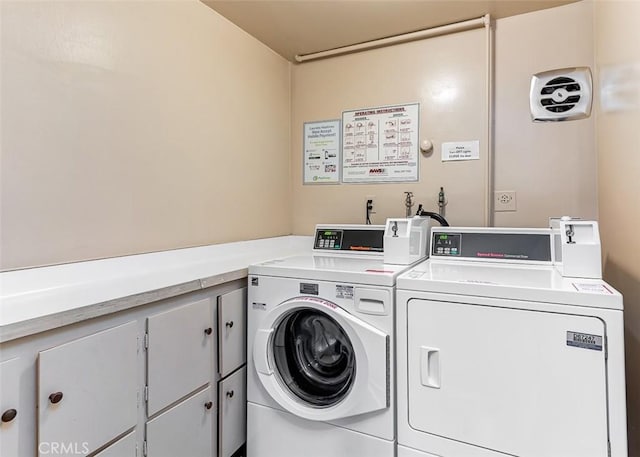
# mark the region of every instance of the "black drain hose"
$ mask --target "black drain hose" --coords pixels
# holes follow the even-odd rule
[[[416,215],[419,216],[424,216],[429,217],[437,221],[442,226],[449,226],[449,223],[447,221],[444,217],[437,213],[425,211],[422,208],[422,204],[420,204],[417,211]]]

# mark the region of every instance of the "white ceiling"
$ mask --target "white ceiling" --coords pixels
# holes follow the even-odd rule
[[[386,37],[480,17],[489,12],[494,18],[506,17],[574,2],[579,0],[360,0],[200,0],[290,61],[294,61],[294,56],[312,53]]]

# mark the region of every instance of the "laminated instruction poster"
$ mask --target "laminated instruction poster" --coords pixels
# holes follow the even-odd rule
[[[343,112],[342,122],[343,136],[342,181],[346,183],[397,182],[418,181],[419,131],[419,103],[371,108]]]
[[[310,122],[304,123],[304,131],[303,184],[339,183],[340,177],[339,173],[340,157],[340,120],[327,120],[329,121]]]

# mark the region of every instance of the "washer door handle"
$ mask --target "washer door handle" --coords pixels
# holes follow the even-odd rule
[[[440,350],[436,348],[421,346],[420,349],[421,384],[427,387],[439,389],[441,386],[440,354]]]
[[[261,329],[256,332],[254,343],[253,352],[254,364],[258,372],[267,375],[273,374],[273,371],[270,366],[268,358],[270,340],[274,331],[273,329],[265,330]]]

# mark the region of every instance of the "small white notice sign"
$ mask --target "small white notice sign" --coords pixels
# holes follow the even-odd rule
[[[475,160],[479,160],[480,156],[480,143],[477,139],[476,141],[450,142],[442,143],[441,151],[442,157],[442,161],[454,161]]]
[[[340,138],[340,120],[325,120],[327,121],[309,122],[304,122],[303,169],[303,184],[312,184],[339,183],[340,173],[341,147]]]
[[[614,293],[602,283],[572,283],[573,287],[579,292],[593,293],[598,294],[612,295]]]

